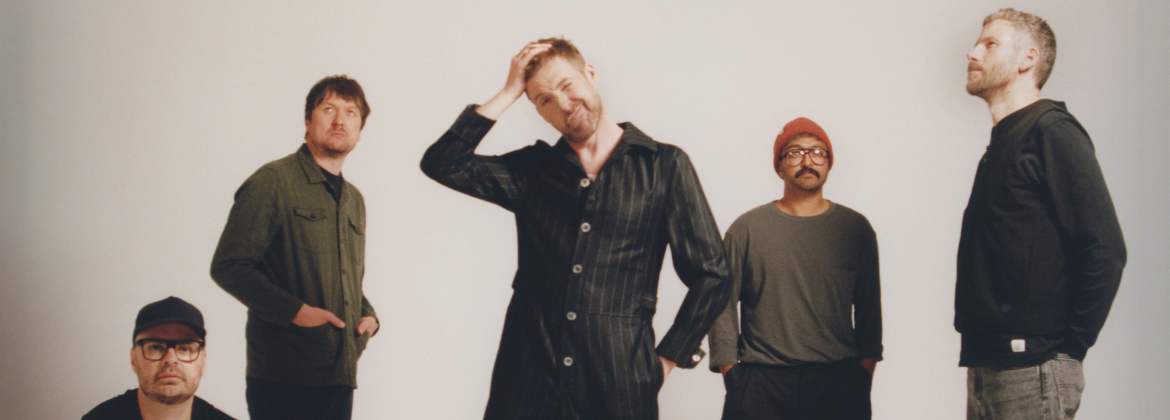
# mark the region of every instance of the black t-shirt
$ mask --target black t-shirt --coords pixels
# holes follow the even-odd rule
[[[331,187],[329,192],[335,199],[339,201],[341,192],[345,181],[340,174],[335,175],[320,167],[322,173]]]
[[[142,416],[139,410],[137,395],[137,389],[132,389],[123,394],[101,403],[82,417],[82,420],[141,420]],[[196,396],[194,400],[192,411],[192,420],[235,420],[235,419]]]

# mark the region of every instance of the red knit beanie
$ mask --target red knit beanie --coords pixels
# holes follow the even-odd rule
[[[830,140],[828,136],[820,126],[811,120],[803,117],[798,117],[785,125],[782,132],[777,137],[774,146],[773,162],[775,171],[779,172],[780,154],[781,149],[797,134],[806,133],[815,136],[824,143],[828,153],[828,166],[831,168],[834,156]]]

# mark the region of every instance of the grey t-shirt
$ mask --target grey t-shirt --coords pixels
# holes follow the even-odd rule
[[[881,359],[881,315],[878,254],[875,233],[866,218],[848,207],[832,203],[827,211],[817,216],[799,217],[782,212],[774,202],[757,207],[738,218],[727,231],[724,241],[732,271],[734,290],[729,305],[709,333],[712,371],[718,371],[718,366],[744,362],[779,365],[833,362],[853,357]]]

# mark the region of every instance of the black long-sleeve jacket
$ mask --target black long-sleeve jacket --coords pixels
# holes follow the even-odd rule
[[[663,380],[659,354],[683,367],[694,367],[700,357],[699,343],[726,304],[728,296],[728,270],[719,233],[689,158],[677,147],[653,141],[628,122],[621,125],[625,133],[594,180],[588,178],[577,157],[563,139],[554,146],[541,142],[501,156],[475,156],[474,149],[494,124],[469,106],[424,156],[420,166],[429,177],[453,189],[496,204],[514,213],[518,234],[518,267],[494,371],[486,418],[657,419],[657,394]],[[659,274],[667,245],[671,249],[675,271],[689,289],[674,322],[656,349],[652,320],[655,310]]]
[[[992,130],[991,141],[977,171],[972,193],[964,215],[959,249],[955,306],[955,327],[962,335],[961,366],[1019,367],[1042,363],[1061,351],[1081,361],[1096,340],[1115,297],[1126,260],[1126,252],[1121,229],[1089,136],[1062,103],[1043,99],[1004,118]]]

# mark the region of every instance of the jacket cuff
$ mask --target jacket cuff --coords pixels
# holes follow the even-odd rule
[[[267,320],[266,318],[265,321],[284,327],[293,326],[293,321],[301,309],[305,302],[295,298],[290,297],[283,300],[278,304],[274,314],[275,319]],[[262,315],[260,319],[264,319]]]
[[[460,139],[471,142],[477,143],[485,137],[487,133],[494,126],[495,121],[487,118],[479,114],[476,110],[479,105],[472,104],[466,107],[453,124],[449,131],[457,135]]]
[[[671,328],[663,338],[656,350],[657,354],[676,363],[677,367],[687,369],[693,368],[700,362],[706,354],[699,346],[703,336],[701,335],[696,338],[691,333],[675,328]]]

